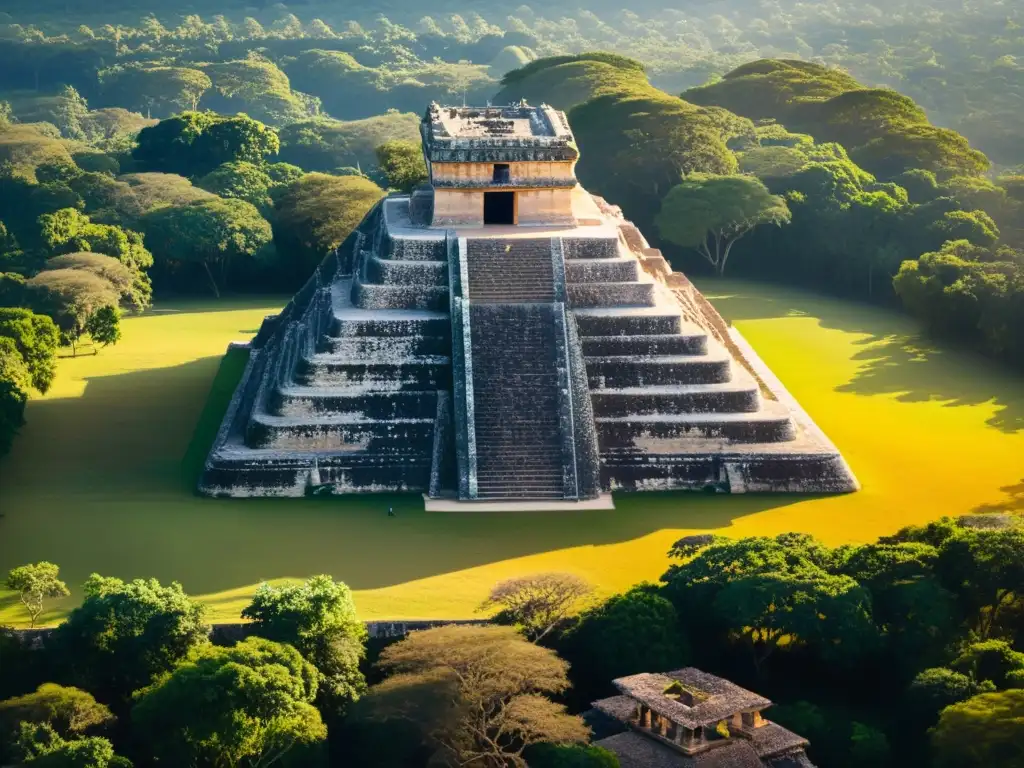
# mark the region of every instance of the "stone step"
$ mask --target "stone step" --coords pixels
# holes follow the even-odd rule
[[[563,474],[561,467],[548,470],[530,470],[530,476],[539,479],[545,479],[549,480],[556,479],[560,482],[562,478]],[[477,476],[479,480],[490,480],[494,478],[503,476],[507,473],[501,470],[477,470]]]
[[[398,363],[351,360],[338,361],[326,359],[312,360],[300,360],[295,375],[295,383],[300,385],[330,387],[346,387],[353,391],[377,391],[450,389],[451,381],[450,360],[445,357],[421,357]]]
[[[478,497],[493,497],[497,496],[519,498],[531,498],[540,496],[547,498],[561,498],[564,493],[564,483],[560,481],[542,482],[532,483],[515,478],[509,481],[503,481],[491,483],[478,483],[477,489]]]
[[[670,414],[639,415],[622,417],[600,417],[595,419],[601,450],[637,445],[637,441],[677,441],[697,439],[721,440],[738,443],[778,443],[793,440],[796,436],[795,426],[786,409],[766,408],[754,413]]]
[[[563,490],[554,491],[524,490],[513,486],[493,489],[478,490],[477,498],[481,500],[496,499],[521,500],[525,501],[538,500],[561,500],[565,498]]]
[[[627,336],[673,334],[681,333],[682,328],[682,319],[679,313],[657,307],[645,308],[615,308],[577,308],[573,310],[580,336]]]
[[[554,289],[517,290],[513,289],[486,291],[481,291],[474,287],[471,291],[469,298],[471,302],[478,304],[511,304],[534,303],[552,303],[555,299]]]
[[[708,347],[706,334],[698,330],[688,332],[685,328],[681,334],[660,334],[629,336],[588,336],[581,339],[583,354],[587,356],[625,356],[648,355],[701,355],[707,352]]]
[[[576,283],[566,285],[570,306],[574,308],[622,307],[630,306],[641,307],[654,307],[657,302],[654,283],[645,282],[621,282],[617,283]]]
[[[562,238],[563,255],[566,260],[595,259],[612,259],[620,257],[618,238],[606,237],[586,238]]]
[[[356,307],[369,310],[390,309],[430,310],[439,311],[447,309],[449,301],[449,289],[447,285],[439,286],[388,285],[357,282],[353,289],[352,303]]]
[[[409,335],[405,336],[367,336],[339,337],[327,336],[322,339],[317,352],[334,357],[348,357],[362,359],[373,359],[394,361],[411,356],[431,355],[436,356],[449,356],[451,351],[451,341],[449,337]]]
[[[624,417],[633,415],[703,413],[750,413],[758,410],[762,401],[757,386],[752,381],[742,382],[737,381],[721,384],[700,384],[610,389],[596,389],[591,392],[591,400],[595,417]]]
[[[439,232],[437,236],[425,237],[398,236],[391,234],[385,234],[382,249],[389,259],[409,261],[443,261],[447,260],[446,243],[443,232]]]
[[[324,451],[341,451],[348,450],[378,453],[390,451],[404,454],[417,453],[421,455],[432,453],[434,430],[434,419],[398,419],[349,421],[348,417],[334,418],[299,418],[283,417],[260,413],[253,413],[247,426],[245,443],[248,447],[279,450]]]
[[[505,489],[512,490],[517,490],[521,493],[530,490],[541,490],[562,493],[564,486],[564,480],[562,476],[538,477],[529,472],[524,472],[507,475],[503,478],[482,478],[478,476],[478,489],[499,490]]]
[[[511,474],[542,474],[549,478],[562,477],[563,469],[560,465],[531,463],[520,461],[512,461],[499,463],[493,462],[482,462],[478,461],[477,466],[478,475],[486,475],[489,480],[499,479],[503,477],[507,477]]]
[[[605,259],[577,259],[565,261],[566,280],[567,284],[580,283],[605,283],[632,282],[638,279],[638,263],[636,259],[631,257],[618,257]]]
[[[410,309],[395,309],[369,310],[351,307],[335,308],[333,322],[330,336],[341,338],[356,336],[381,336],[388,337],[417,335],[445,337],[450,338],[450,322],[447,312]]]
[[[428,286],[447,286],[449,278],[447,261],[415,261],[388,259],[382,259],[373,255],[366,263],[366,280],[370,283],[397,285]]]
[[[531,433],[503,433],[478,430],[476,434],[476,445],[478,449],[487,448],[500,452],[504,456],[529,456],[532,451],[548,451],[562,448],[560,440],[544,440],[530,439]],[[537,461],[555,461],[552,455],[545,454],[538,457]]]
[[[273,394],[269,410],[272,415],[291,417],[347,417],[355,419],[383,420],[396,418],[415,419],[433,419],[437,414],[437,391],[406,391],[353,393],[343,388],[335,389],[290,386],[278,390]]]
[[[638,387],[667,385],[724,383],[731,381],[731,360],[722,350],[703,356],[623,357],[585,357],[590,389]]]

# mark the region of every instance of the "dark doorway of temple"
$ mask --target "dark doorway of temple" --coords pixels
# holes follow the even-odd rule
[[[504,224],[509,225],[515,223],[515,205],[514,192],[484,192],[484,224]]]

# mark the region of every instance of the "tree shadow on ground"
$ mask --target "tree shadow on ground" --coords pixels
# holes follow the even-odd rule
[[[1000,490],[1007,494],[1008,498],[1000,502],[984,504],[978,506],[973,511],[981,513],[1019,513],[1024,514],[1024,478],[1022,478],[1021,483],[1002,487]]]
[[[919,325],[912,319],[895,311],[846,300],[820,297],[789,288],[739,282],[701,281],[701,286],[725,319],[731,322],[792,317],[816,318],[822,327],[864,336],[853,342],[859,349],[851,358],[860,365],[851,380],[837,387],[835,391],[865,395],[895,395],[899,402],[939,401],[950,407],[978,405],[991,402],[997,410],[986,423],[1004,432],[1012,433],[1024,429],[1024,377],[1007,366],[966,349],[940,343],[921,336]]]
[[[123,577],[153,576],[163,580],[179,580],[193,594],[215,593],[272,578],[330,572],[357,590],[385,587],[487,564],[558,550],[616,544],[667,529],[705,530],[726,528],[737,518],[808,500],[807,496],[763,495],[652,494],[623,500],[618,510],[558,513],[456,514],[425,513],[421,495],[374,495],[308,499],[210,499],[198,497],[182,484],[182,463],[222,360],[212,356],[181,365],[88,379],[82,397],[32,401],[27,416],[28,424],[0,468],[0,505],[6,513],[0,524],[0,572],[22,563],[45,559],[60,564],[65,581],[77,586],[93,571]],[[393,506],[398,516],[388,518],[387,507]]]
[[[159,316],[164,315],[223,312],[228,311],[242,311],[261,308],[268,308],[268,312],[275,313],[284,307],[292,298],[292,294],[251,295],[247,294],[227,294],[220,297],[186,295],[159,297],[155,305],[141,314],[145,316]]]

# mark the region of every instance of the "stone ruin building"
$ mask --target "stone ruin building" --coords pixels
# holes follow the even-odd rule
[[[719,491],[848,492],[858,485],[843,459],[751,349],[682,274],[675,272],[619,210],[581,188],[574,173],[579,154],[564,112],[523,103],[507,107],[429,107],[420,127],[430,182],[409,194],[392,194],[378,203],[340,247],[329,255],[284,310],[264,321],[201,477],[200,492],[217,496],[281,496],[382,491],[423,491],[432,509],[468,508],[464,502],[511,502],[528,509],[610,505],[610,490],[714,489]]]
[[[761,712],[773,702],[723,679],[694,668],[686,668],[664,673],[644,673],[617,679],[612,682],[621,694],[594,702],[593,707],[616,733],[593,743],[616,753],[622,768],[814,768],[804,751],[808,744],[806,739],[762,717]]]

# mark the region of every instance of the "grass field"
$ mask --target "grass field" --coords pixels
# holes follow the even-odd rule
[[[326,571],[350,584],[363,618],[470,617],[492,583],[512,575],[555,569],[577,572],[609,592],[663,573],[669,544],[686,533],[712,531],[734,536],[806,530],[830,544],[871,540],[909,523],[985,509],[1024,510],[1024,379],[971,354],[936,347],[916,339],[914,323],[895,313],[778,288],[732,282],[706,282],[701,285],[846,455],[865,490],[842,497],[676,494],[618,495],[616,511],[549,514],[426,514],[418,496],[269,500],[208,500],[191,495],[189,484],[244,360],[236,355],[221,362],[227,342],[253,335],[262,317],[283,303],[278,299],[169,304],[125,323],[122,343],[97,355],[61,360],[57,384],[47,396],[30,401],[26,427],[0,469],[0,570],[43,558],[58,563],[74,594],[44,618],[54,622],[80,598],[79,586],[88,573],[176,580],[209,603],[213,621],[234,620],[260,580],[304,577]],[[20,623],[23,616],[12,596],[0,594],[0,622]],[[392,503],[398,517],[385,516]]]

